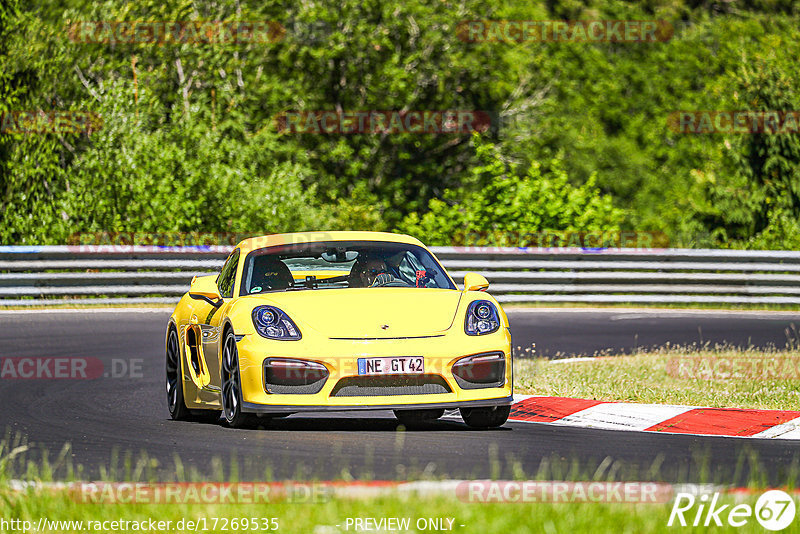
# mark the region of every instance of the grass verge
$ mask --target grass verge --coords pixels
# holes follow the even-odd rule
[[[541,358],[520,358],[515,361],[515,385],[518,393],[536,395],[583,398],[610,401],[624,401],[644,403],[785,410],[800,410],[800,350],[745,350],[726,348],[694,348],[666,347],[651,351],[642,351],[629,355],[603,356],[590,359],[562,360],[555,362]]]
[[[290,492],[230,492],[226,498],[220,493],[202,491],[211,484],[185,471],[177,458],[174,471],[177,483],[160,483],[146,467],[152,463],[145,455],[127,464],[123,472],[118,472],[111,463],[102,481],[125,481],[104,489],[103,483],[81,483],[80,470],[72,470],[69,446],[51,460],[46,455],[35,463],[25,457],[29,447],[21,436],[0,441],[0,532],[274,532],[324,534],[356,532],[554,533],[559,532],[666,532],[676,530],[668,525],[675,499],[681,499],[678,492],[697,492],[711,496],[718,492],[718,506],[744,504],[754,507],[761,492],[769,485],[754,472],[746,493],[728,493],[716,486],[621,483],[612,459],[604,460],[597,469],[587,471],[576,466],[575,462],[558,456],[543,461],[535,475],[522,473],[512,478],[520,483],[478,483],[484,491],[473,492],[460,485],[429,478],[421,484],[397,487],[377,486],[380,495],[351,491],[338,492],[324,483],[302,482]],[[760,532],[764,530],[752,516],[744,527],[714,527],[721,532]],[[221,473],[212,480],[231,482],[236,489],[249,484],[234,484],[240,477],[251,477],[254,473],[231,474],[225,478]],[[379,528],[377,523],[387,517],[407,522],[402,528]],[[699,509],[697,505],[683,515],[690,525]],[[516,486],[516,492],[491,492],[490,488]],[[53,476],[65,464],[69,467],[65,478]],[[782,487],[792,492],[795,472]],[[800,532],[800,520],[784,531]],[[546,488],[550,490],[524,492],[521,487]],[[584,482],[570,485],[550,480]],[[342,480],[335,487],[348,489]],[[164,486],[179,489],[170,493]],[[53,485],[53,479],[67,480]],[[636,490],[650,486],[650,492]],[[273,482],[268,474],[263,481]],[[363,528],[356,528],[358,518]]]
[[[357,531],[353,526],[354,518],[408,518],[409,529],[388,529],[384,532],[407,532],[446,531],[460,533],[476,533],[635,532],[673,532],[677,527],[667,527],[672,504],[548,503],[503,503],[481,504],[462,502],[454,498],[411,495],[362,500],[338,499],[311,504],[271,503],[267,504],[205,505],[122,504],[104,505],[77,503],[63,495],[34,492],[14,495],[0,492],[0,516],[38,524],[41,517],[53,521],[81,521],[49,530],[55,532],[92,531],[96,532],[133,531],[129,528],[112,528],[111,521],[170,521],[170,528],[151,530],[158,532],[232,531],[328,534]],[[720,532],[764,532],[752,516],[744,528],[711,527]],[[723,496],[721,504],[733,505],[743,500]],[[429,528],[431,521],[442,521],[440,529]],[[197,528],[187,528],[187,520],[199,523]],[[265,524],[278,526],[274,531],[261,528]],[[743,499],[753,507],[756,497]],[[798,532],[796,523],[785,532]],[[259,528],[252,528],[254,518]],[[691,523],[693,514],[687,518]]]

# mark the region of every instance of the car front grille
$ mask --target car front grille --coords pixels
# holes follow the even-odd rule
[[[438,375],[416,375],[412,376],[369,376],[347,377],[340,380],[332,390],[331,397],[371,397],[378,396],[411,395],[444,394],[452,392],[450,388],[442,377]]]

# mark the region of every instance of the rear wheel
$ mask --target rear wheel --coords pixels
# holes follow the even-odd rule
[[[502,426],[508,419],[510,412],[510,404],[503,406],[474,408],[461,408],[460,411],[463,419],[468,426],[475,428],[494,428]]]
[[[444,415],[444,409],[415,409],[403,410],[399,409],[394,411],[394,414],[401,423],[406,426],[411,426],[435,421]]]
[[[226,423],[232,428],[241,428],[252,426],[255,421],[253,415],[242,412],[242,401],[240,371],[238,359],[238,351],[233,333],[229,330],[224,339],[221,370],[222,400],[223,414]]]
[[[180,349],[177,332],[174,328],[170,328],[167,340],[166,351],[166,388],[168,408],[171,416],[173,420],[185,420],[189,418],[190,413],[186,405],[184,400],[182,383],[183,379],[180,360]]]

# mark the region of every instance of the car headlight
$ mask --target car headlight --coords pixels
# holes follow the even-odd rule
[[[295,324],[283,311],[276,307],[263,305],[253,309],[252,314],[253,323],[258,334],[266,338],[280,340],[297,340],[301,339],[301,333]]]
[[[499,315],[495,306],[491,302],[484,300],[479,300],[471,303],[468,308],[465,321],[465,333],[469,335],[482,335],[491,333],[497,331],[500,325]]]

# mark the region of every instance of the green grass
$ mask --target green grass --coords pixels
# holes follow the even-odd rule
[[[630,355],[598,357],[590,361],[554,363],[544,358],[518,358],[515,362],[515,386],[518,393],[536,395],[585,398],[589,399],[646,403],[786,410],[800,410],[800,349],[762,351],[699,347],[695,348],[667,347],[652,351],[641,351]]]
[[[423,490],[397,492],[366,498],[339,496],[334,498],[327,492],[317,492],[313,499],[266,498],[254,503],[193,503],[171,501],[167,503],[138,502],[132,503],[87,502],[80,491],[40,483],[20,490],[11,479],[39,482],[53,481],[53,473],[67,465],[69,474],[64,480],[80,480],[80,470],[73,470],[69,464],[71,455],[68,446],[54,457],[35,462],[26,457],[29,450],[24,438],[17,437],[0,442],[0,520],[28,521],[35,525],[42,517],[52,521],[83,521],[83,531],[105,532],[122,531],[119,527],[87,530],[90,521],[171,521],[168,532],[195,532],[194,528],[185,527],[185,521],[205,521],[198,531],[233,532],[232,519],[275,518],[279,526],[278,532],[329,534],[354,531],[344,529],[348,518],[409,518],[412,525],[422,518],[452,518],[454,533],[537,533],[582,532],[611,533],[668,532],[677,529],[666,526],[673,506],[670,493],[655,503],[563,502],[519,502],[497,503],[468,502],[464,494],[450,490],[433,494]],[[555,456],[542,462],[535,475],[519,472],[516,480],[567,480],[613,482],[620,476],[609,460],[593,471],[577,468],[574,460]],[[148,469],[153,463],[144,454],[121,470],[109,468],[101,479],[109,481],[155,482],[154,473]],[[750,486],[756,493],[741,497],[722,494],[722,503],[736,504],[746,502],[752,506],[766,484],[755,475]],[[715,527],[720,532],[763,532],[755,519],[742,528]],[[176,459],[175,481],[195,480]],[[49,530],[55,532],[74,532],[81,528],[73,524]],[[226,477],[218,476],[214,480],[237,481],[239,474]],[[796,521],[786,532],[800,532],[800,521]],[[13,532],[10,528],[3,529],[0,522],[0,532]],[[182,519],[185,528],[176,528]]]
[[[41,516],[56,520],[102,521],[119,519],[130,520],[170,520],[174,526],[182,519],[195,520],[206,518],[206,524],[211,532],[215,518],[276,518],[279,526],[278,533],[331,534],[339,532],[353,532],[353,528],[345,530],[347,518],[382,517],[410,518],[412,525],[420,518],[453,518],[453,533],[553,533],[560,532],[631,533],[681,531],[680,527],[667,527],[671,504],[618,504],[576,503],[546,504],[536,503],[470,504],[453,498],[413,496],[360,500],[338,499],[323,503],[309,504],[276,503],[252,505],[100,505],[77,503],[63,495],[34,492],[14,494],[0,492],[0,516],[37,522]],[[721,532],[764,532],[753,518],[744,528],[714,528]],[[782,532],[799,531],[796,520],[794,525]],[[222,531],[222,521],[217,521],[217,531]],[[734,504],[734,499],[727,497],[723,501]],[[754,504],[756,498],[747,498],[747,503]],[[172,532],[195,532],[188,529],[176,530]]]

